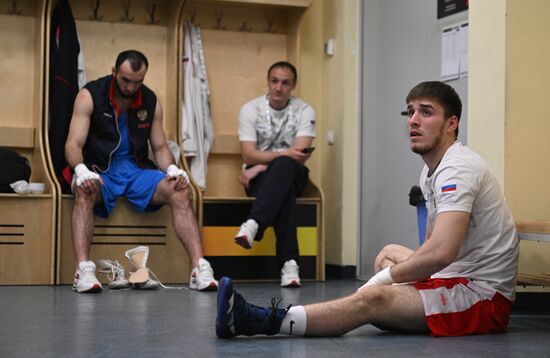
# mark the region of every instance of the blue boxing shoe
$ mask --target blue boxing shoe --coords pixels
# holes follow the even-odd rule
[[[233,289],[232,280],[227,277],[223,277],[219,282],[217,297],[216,335],[220,338],[229,338],[240,335],[252,336],[260,334],[273,335],[279,333],[282,322],[287,313],[290,306],[286,309],[276,308],[279,303],[273,298],[270,307],[261,307],[250,304],[238,293]]]

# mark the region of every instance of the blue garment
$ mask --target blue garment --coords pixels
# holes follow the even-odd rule
[[[121,140],[119,146],[113,155],[109,169],[106,173],[99,173],[104,183],[100,186],[102,197],[102,203],[98,204],[94,209],[96,215],[105,218],[109,216],[115,206],[118,196],[124,196],[130,202],[136,211],[141,212],[158,210],[162,205],[155,206],[149,205],[158,184],[161,180],[165,178],[165,173],[156,169],[142,169],[137,165],[132,156],[132,144],[129,138],[127,122],[128,114],[123,114],[118,117],[119,129],[121,136]]]

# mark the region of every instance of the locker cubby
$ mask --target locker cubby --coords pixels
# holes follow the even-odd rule
[[[45,3],[37,0],[21,0],[19,1],[0,1],[0,79],[0,137],[0,147],[14,150],[29,160],[32,171],[30,182],[40,182],[45,184],[45,192],[38,194],[26,194],[4,193],[0,194],[0,285],[54,284],[56,191],[48,169],[43,143],[44,124],[43,117],[43,83],[42,70],[44,63],[44,17]]]

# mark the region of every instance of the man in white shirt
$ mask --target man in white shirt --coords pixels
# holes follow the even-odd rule
[[[312,107],[303,101],[290,95],[296,85],[297,71],[293,65],[284,61],[273,64],[269,69],[267,76],[268,94],[259,97],[247,103],[241,108],[239,120],[239,137],[244,164],[242,173],[239,180],[244,187],[247,195],[256,197],[249,215],[245,220],[235,238],[235,243],[247,249],[251,248],[254,241],[261,240],[264,230],[272,223],[276,237],[276,251],[281,270],[281,287],[300,287],[298,258],[299,254],[297,236],[296,207],[296,198],[302,194],[308,181],[308,169],[305,165],[313,150],[311,145],[315,135],[315,113]]]
[[[408,125],[410,149],[422,157],[425,163],[420,182],[427,204],[429,215],[426,241],[415,251],[399,245],[387,245],[376,258],[374,265],[375,275],[352,295],[333,301],[284,309],[274,307],[262,308],[247,303],[242,296],[233,290],[231,279],[224,277],[220,282],[216,328],[216,333],[221,339],[238,335],[279,334],[318,336],[331,336],[340,335],[364,324],[371,324],[383,329],[429,333],[435,336],[454,336],[503,332],[507,326],[514,296],[518,260],[519,246],[513,219],[495,177],[481,157],[457,141],[458,126],[463,104],[453,88],[442,82],[424,82],[412,89],[407,96]]]

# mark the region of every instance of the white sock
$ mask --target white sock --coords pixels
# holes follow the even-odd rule
[[[303,336],[305,333],[307,325],[307,318],[305,310],[303,306],[294,306],[290,308],[282,322],[280,330],[280,334]]]

